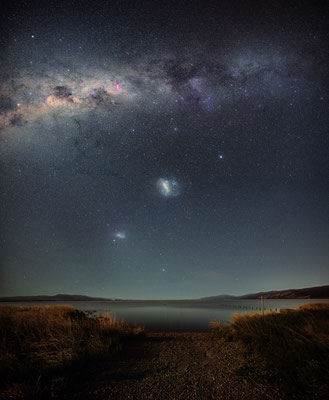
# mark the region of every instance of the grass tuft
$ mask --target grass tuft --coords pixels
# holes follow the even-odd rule
[[[329,356],[329,303],[311,303],[300,307],[295,310],[284,311],[279,313],[273,312],[262,315],[258,313],[250,313],[242,315],[234,314],[230,326],[211,323],[213,334],[226,339],[226,335],[241,343],[244,351],[244,358],[236,369],[236,373],[257,380],[269,382],[274,380],[279,381],[290,392],[300,393],[315,399],[329,398],[329,366],[328,362]]]
[[[46,392],[45,397],[49,396],[49,389],[42,382],[41,377],[61,371],[67,374],[74,365],[96,359],[107,357],[120,349],[121,345],[120,340],[122,336],[143,334],[143,328],[136,326],[132,326],[118,320],[108,313],[91,318],[84,313],[71,306],[0,306],[0,374],[2,387],[13,386],[13,382],[20,382],[20,390],[23,390],[25,397],[40,398],[45,396],[41,393]],[[51,380],[51,385],[59,386],[63,384],[63,379],[58,375]]]
[[[211,331],[212,336],[223,339],[226,341],[233,341],[234,337],[234,333],[231,325],[227,324],[222,324],[220,321],[216,320],[211,320],[209,324]]]

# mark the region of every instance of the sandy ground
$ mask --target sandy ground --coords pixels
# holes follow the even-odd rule
[[[232,370],[238,359],[240,352],[237,343],[227,343],[211,337],[209,333],[149,333],[145,339],[132,339],[128,340],[122,352],[112,359],[86,372],[86,376],[81,378],[78,387],[75,383],[71,388],[72,392],[66,398],[87,399],[111,399],[116,400],[143,399],[176,400],[174,399],[198,400],[209,399],[242,400],[246,399],[259,400],[273,399],[278,400],[283,398],[274,388],[247,381],[235,375]]]

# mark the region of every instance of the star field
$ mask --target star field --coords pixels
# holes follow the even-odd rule
[[[297,3],[279,1],[271,5],[234,1],[208,5],[164,3],[156,7],[143,1],[138,8],[129,3],[97,1],[92,5],[81,2],[49,2],[45,8],[36,3],[9,4],[2,12],[0,86],[1,245],[0,288],[2,295],[74,293],[115,298],[192,298],[224,293],[239,294],[256,291],[327,284],[329,278],[328,159],[328,30],[326,26],[327,4],[302,1]]]

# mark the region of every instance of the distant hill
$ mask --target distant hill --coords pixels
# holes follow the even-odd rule
[[[310,287],[311,288],[294,289],[276,290],[256,293],[239,296],[221,295],[202,298],[201,300],[213,300],[230,299],[234,298],[239,299],[257,299],[262,296],[267,299],[329,299],[329,285],[324,285],[326,286]]]
[[[0,297],[0,302],[20,302],[41,301],[102,301],[117,300],[115,299],[103,298],[84,296],[86,295],[76,295],[60,294],[56,294],[58,295],[50,296],[46,295],[32,296],[24,296],[4,297]]]
[[[207,300],[205,301],[212,300],[216,300],[233,299],[238,299],[239,297],[231,295],[225,294],[223,295],[219,295],[215,296],[205,297],[201,298],[201,300]]]
[[[297,289],[289,289],[276,291],[262,292],[240,296],[241,299],[254,299],[258,298],[262,296],[268,299],[304,299],[302,298],[311,299],[329,299],[329,285],[324,286],[320,286],[307,288]]]
[[[324,286],[312,287],[308,288],[296,289],[274,290],[273,291],[261,292],[239,296],[234,296],[225,294],[216,296],[204,297],[197,300],[209,301],[240,299],[257,299],[262,296],[267,299],[329,299],[329,284]],[[4,297],[0,297],[0,302],[20,302],[43,301],[63,301],[67,302],[72,301],[104,301],[119,300],[121,299],[92,297],[83,295],[78,295],[59,294],[52,296],[45,295],[35,296],[24,296]]]

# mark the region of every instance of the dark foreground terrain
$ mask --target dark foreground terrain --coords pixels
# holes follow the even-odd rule
[[[101,398],[118,399],[224,399],[252,399],[281,398],[276,396],[273,388],[265,387],[258,384],[245,381],[233,373],[234,366],[238,363],[239,351],[238,346],[234,343],[221,342],[210,337],[209,333],[152,333],[142,342],[129,343],[129,356],[122,359],[117,363],[109,366],[102,374],[95,378],[95,388],[93,393]]]
[[[152,399],[167,400],[182,399],[186,400],[219,399],[231,400],[258,399],[320,400],[329,398],[328,375],[328,343],[329,331],[328,304],[303,305],[298,310],[284,310],[280,313],[234,315],[230,325],[224,325],[217,321],[211,321],[211,332],[150,332],[146,334],[139,328],[120,323],[108,315],[92,319],[71,307],[6,307],[1,309],[0,340],[0,399]]]
[[[209,333],[167,333],[151,333],[142,339],[129,339],[125,346],[125,350],[112,359],[98,365],[94,368],[87,368],[83,374],[79,373],[69,386],[71,392],[66,394],[66,398],[89,399],[161,399],[165,400],[184,399],[198,400],[205,399],[235,399],[239,400],[248,399],[252,400],[277,399],[282,398],[274,388],[240,378],[232,371],[239,360],[239,349],[237,344],[232,342],[228,343],[211,337]]]
[[[211,337],[209,333],[151,333],[143,338],[128,338],[124,344],[124,349],[110,359],[87,364],[84,369],[80,368],[71,374],[70,379],[63,378],[63,391],[60,390],[60,384],[58,380],[53,390],[25,394],[18,385],[1,393],[0,399],[27,398],[87,399],[162,399],[166,400],[183,399],[199,400],[204,399],[226,399],[249,400],[282,399],[273,386],[267,386],[241,378],[234,374],[233,369],[239,358],[239,349],[237,344],[232,342],[228,343]]]

